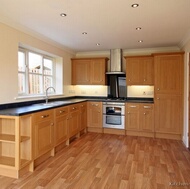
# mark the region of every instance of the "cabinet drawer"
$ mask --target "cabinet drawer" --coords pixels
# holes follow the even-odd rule
[[[33,114],[33,120],[34,122],[38,122],[43,121],[49,119],[53,119],[54,115],[53,117],[54,113],[53,115],[53,110],[45,110],[47,111],[42,111],[38,113]]]
[[[127,109],[129,110],[133,110],[134,109],[138,110],[140,106],[138,105],[140,104],[134,103],[127,103]]]
[[[67,106],[63,107],[57,108],[55,110],[55,115],[57,116],[61,116],[67,114],[69,111],[69,107]]]
[[[80,109],[80,105],[78,104],[74,104],[69,106],[69,111],[72,112],[76,111]]]
[[[153,110],[154,105],[152,104],[141,104],[140,108],[142,109],[140,110]]]

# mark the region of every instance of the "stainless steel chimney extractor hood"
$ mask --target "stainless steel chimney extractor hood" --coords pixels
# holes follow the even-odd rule
[[[110,71],[105,73],[108,74],[125,74],[125,72],[122,72],[122,58],[123,60],[122,54],[122,50],[120,49],[114,49],[110,50]]]

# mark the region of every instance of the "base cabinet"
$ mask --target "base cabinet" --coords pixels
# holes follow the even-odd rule
[[[55,128],[54,126],[55,130],[55,146],[56,146],[65,141],[68,139],[69,135],[68,128],[69,130],[68,116],[69,118],[69,109],[67,105],[66,107],[62,107],[58,108],[55,109]]]
[[[30,168],[30,164],[32,163],[32,134],[31,115],[27,114],[29,115],[17,117],[19,116],[0,116],[0,175],[2,175],[15,178],[19,178],[20,174],[24,171],[21,170],[28,170],[32,171],[34,170]]]
[[[102,119],[103,119],[102,112],[102,102],[100,102],[90,101],[92,102],[88,102],[87,108],[88,106],[87,119],[87,123],[88,131],[94,132],[98,132],[102,133],[103,132],[102,127],[102,122],[103,124]]]
[[[155,126],[156,136],[163,138],[181,139],[182,131],[181,122],[182,124],[182,113],[181,115],[182,109],[182,102],[181,95],[170,95],[162,94],[158,94],[156,95],[155,104]]]
[[[126,103],[126,134],[129,135],[141,136],[154,137],[154,106],[153,104],[145,103]]]
[[[73,104],[75,105],[70,105],[69,108],[69,116],[68,120],[69,132],[69,138],[77,134],[78,134],[79,130],[80,122],[80,109],[79,104]]]
[[[53,110],[49,110],[45,111],[42,111],[33,115],[33,125],[35,130],[34,131],[34,144],[35,144],[33,149],[34,151],[34,159],[35,159],[49,151],[54,147],[54,114]]]
[[[83,102],[85,103],[81,103],[79,104],[80,108],[80,123],[79,130],[81,131],[86,129],[87,127],[87,102]]]

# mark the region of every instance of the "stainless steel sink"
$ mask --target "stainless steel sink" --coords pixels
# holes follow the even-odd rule
[[[40,106],[57,106],[70,103],[73,101],[51,101],[53,102],[43,103],[35,104],[33,105]]]

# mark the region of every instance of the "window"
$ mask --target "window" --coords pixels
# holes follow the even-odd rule
[[[46,88],[51,86],[55,86],[54,71],[55,67],[54,58],[48,56],[24,49],[19,49],[18,56],[18,94],[21,95],[37,95],[44,94]]]

